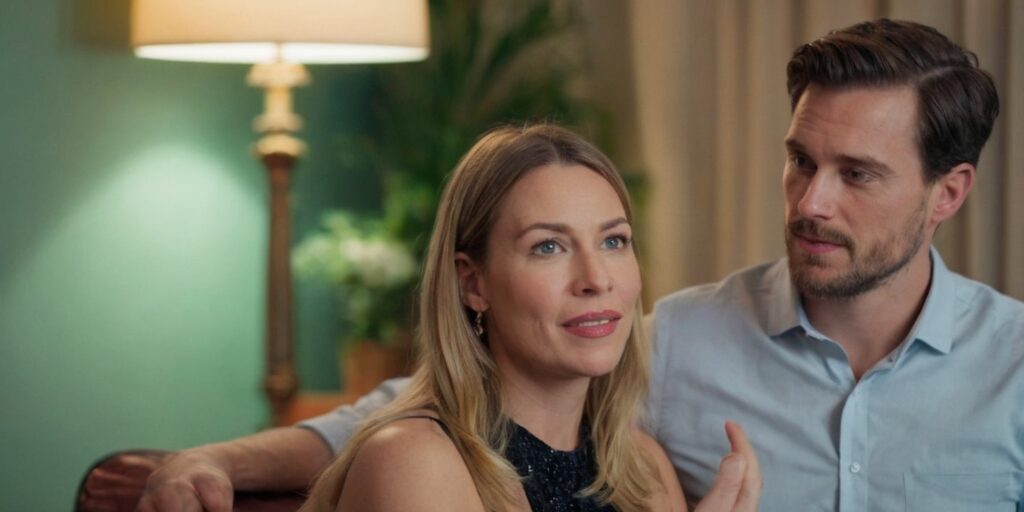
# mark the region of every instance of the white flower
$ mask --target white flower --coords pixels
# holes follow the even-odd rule
[[[350,263],[350,267],[359,277],[362,282],[371,287],[386,287],[401,283],[409,279],[415,270],[415,261],[411,254],[401,246],[396,243],[379,238],[364,240],[356,238],[349,238],[342,241],[339,245],[340,255]]]

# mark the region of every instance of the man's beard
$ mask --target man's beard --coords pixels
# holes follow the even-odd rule
[[[810,219],[798,219],[786,225],[785,236],[789,259],[788,263],[792,281],[801,293],[820,299],[850,299],[876,288],[907,265],[918,251],[924,239],[926,203],[922,203],[902,231],[868,249],[866,254],[859,254],[859,246],[848,236],[841,232],[822,227]],[[850,269],[842,275],[829,279],[813,278],[812,267],[829,267],[827,256],[801,252],[798,258],[795,238],[798,234],[845,247],[850,257]]]

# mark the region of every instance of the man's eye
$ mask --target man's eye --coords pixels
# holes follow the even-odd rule
[[[849,169],[844,173],[847,179],[854,182],[862,183],[870,181],[872,177],[870,174],[862,170],[854,168],[855,169]]]
[[[802,154],[796,153],[797,154],[792,154],[790,158],[793,164],[798,168],[806,168],[810,166],[810,161],[806,156]]]
[[[535,245],[532,249],[532,254],[543,255],[551,255],[561,252],[561,248],[559,244],[552,240],[546,240]]]

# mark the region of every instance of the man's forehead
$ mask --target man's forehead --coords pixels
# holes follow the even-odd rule
[[[827,86],[812,82],[803,92],[793,112],[794,117],[803,111],[813,108],[832,108],[844,110],[862,111],[883,106],[882,111],[887,111],[896,108],[917,113],[918,93],[912,85],[859,85]]]
[[[863,87],[831,88],[809,87],[800,100],[793,114],[788,137],[799,135],[808,136],[817,134],[842,135],[854,137],[865,136],[882,136],[889,140],[893,137],[913,139],[916,132],[917,108],[916,94],[911,87]]]
[[[810,154],[816,158],[877,163],[877,167],[914,168],[921,164],[917,139],[916,93],[909,86],[825,88],[817,86],[808,88],[795,109],[785,141],[788,150]]]

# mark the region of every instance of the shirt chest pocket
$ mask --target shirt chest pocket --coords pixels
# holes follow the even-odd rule
[[[1021,472],[954,474],[908,472],[904,476],[906,499],[906,512],[1018,512],[1022,493]]]

